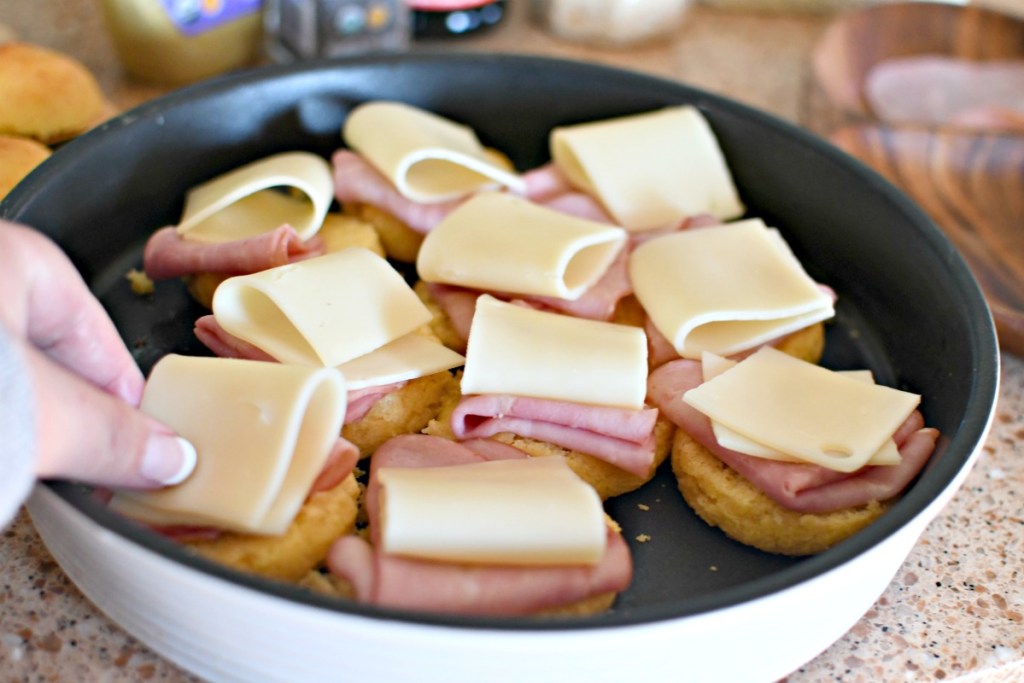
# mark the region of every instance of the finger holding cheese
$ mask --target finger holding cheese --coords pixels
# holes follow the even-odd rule
[[[631,326],[580,319],[503,302],[489,295],[478,297],[469,337],[464,373],[461,384],[463,394],[508,394],[634,409],[642,409],[646,393],[647,363],[646,336],[642,329]]]
[[[521,194],[525,192],[525,184],[519,176],[499,163],[499,156],[485,149],[472,129],[438,115],[403,103],[387,101],[374,101],[359,106],[348,115],[343,128],[343,138],[348,145],[363,156],[384,175],[389,178],[402,195],[415,202],[437,203],[465,196],[480,190],[504,186]]]
[[[717,442],[724,448],[751,456],[786,462],[800,462],[800,459],[784,452],[767,446],[734,431],[717,422],[712,421],[711,426]],[[703,378],[706,383],[723,372],[736,365],[736,361],[705,352],[702,357]],[[864,465],[898,465],[902,458],[893,439],[889,438],[883,444],[869,459]],[[842,376],[864,382],[874,383],[873,375],[870,370],[838,371]]]
[[[703,351],[728,355],[749,349],[834,316],[833,301],[804,270],[777,231],[766,227],[759,218],[729,224],[688,230],[652,239],[635,249],[630,256],[629,269],[635,294],[656,327],[673,345],[679,356],[698,359]]]
[[[346,388],[342,374],[333,368],[309,368],[300,366],[220,358],[179,356],[172,353],[157,363],[148,379],[140,409],[169,425],[196,447],[198,458],[195,471],[183,484],[155,491],[119,491],[110,503],[114,509],[149,523],[208,525],[255,534],[282,534],[297,513],[339,436],[346,411]]]
[[[282,362],[319,366],[336,366],[368,353],[430,322],[431,314],[397,271],[381,257],[366,249],[354,247],[300,262],[226,280],[217,288],[213,301],[213,312],[217,321],[227,332],[259,348]]]
[[[292,226],[302,240],[308,240],[319,230],[334,198],[333,176],[330,164],[320,156],[305,152],[285,152],[252,162],[195,187],[188,192],[182,217],[176,230],[187,239],[214,243],[238,240],[272,230],[286,223]],[[293,188],[302,193],[303,197],[289,195],[270,188]]]
[[[507,194],[486,192],[467,200],[426,235],[417,259],[417,269],[421,280],[479,289],[575,300],[600,279],[625,245],[627,233],[620,228],[568,215]]]
[[[686,105],[640,114],[555,128],[550,135],[550,147],[553,159],[574,186],[596,197],[619,223],[630,231],[642,231],[676,224],[687,216],[707,213],[722,219],[733,219],[743,214],[744,208],[715,135],[697,107]]]
[[[684,394],[683,400],[710,418],[742,436],[801,460],[844,472],[853,472],[865,465],[921,402],[919,395],[861,381],[791,357],[770,347],[764,347],[731,368]]]
[[[413,468],[381,468],[375,473],[382,487],[381,506],[381,542],[385,553],[452,562],[512,565],[549,565],[597,564],[604,555],[607,536],[605,517],[598,494],[572,471],[561,457],[500,460],[461,465]]]

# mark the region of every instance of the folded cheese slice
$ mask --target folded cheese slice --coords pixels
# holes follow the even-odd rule
[[[485,192],[472,197],[451,213],[426,236],[417,259],[418,274],[423,280],[486,290],[575,300],[599,280],[624,246],[627,236],[624,229],[572,216],[540,206],[522,198],[495,192]]]
[[[342,132],[346,144],[359,153],[392,182],[401,194],[412,201],[423,203],[437,203],[466,196],[482,189],[506,187],[521,194],[525,192],[525,183],[518,174],[510,170],[500,155],[484,148],[474,131],[469,127],[413,106],[394,101],[372,101],[356,107],[347,117]]]
[[[714,132],[696,106],[684,105],[633,115],[555,128],[551,133],[549,144],[553,160],[574,186],[596,197],[620,225],[630,230],[641,231],[675,225],[687,216],[708,213],[724,220],[738,218],[745,210]]]
[[[795,358],[770,347],[764,347],[731,368],[684,394],[683,400],[716,422],[744,437],[803,461],[820,465],[841,472],[853,472],[865,465],[919,405],[920,395],[858,380]]]
[[[712,430],[719,445],[732,451],[766,459],[788,462],[801,462],[800,458],[765,445],[753,439],[744,436],[717,422],[712,422]],[[702,365],[704,381],[709,381],[716,376],[736,365],[737,362],[711,353],[705,353],[702,357]],[[889,438],[883,444],[864,465],[898,465],[902,459],[893,438]],[[869,370],[851,370],[849,371],[836,371],[842,376],[868,383],[874,384],[873,373]]]
[[[211,357],[193,357],[170,354],[155,364],[146,385],[140,409],[170,426],[197,448],[197,467],[184,483],[156,491],[117,491],[110,504],[113,509],[145,522],[163,525],[208,525],[254,534],[282,534],[294,518],[337,441],[346,413],[346,385],[339,370]]]
[[[463,365],[465,357],[431,338],[413,331],[366,354],[337,366],[343,373],[350,390],[379,386],[412,379],[448,370]]]
[[[514,565],[589,565],[599,563],[604,554],[607,536],[605,517],[599,495],[570,469],[563,457],[554,457],[499,460],[460,465],[418,468],[380,468],[375,475],[381,483],[381,541],[384,552],[438,561]]]
[[[761,219],[750,219],[729,224],[688,230],[652,239],[635,249],[630,256],[629,271],[635,294],[656,327],[682,357],[697,358],[705,351],[729,356],[834,316],[832,297],[821,289],[805,271],[776,229],[767,228]]]
[[[319,230],[334,198],[333,174],[330,165],[323,157],[307,152],[284,152],[247,164],[195,187],[187,193],[183,214],[177,228],[179,234],[190,240],[215,243],[236,240],[270,231],[285,223],[291,225],[302,240],[307,240]],[[300,192],[304,196],[298,197],[271,188]]]
[[[365,248],[354,247],[345,250],[255,273],[226,279],[217,289],[213,299],[213,313],[218,323],[229,333],[261,349],[281,362],[318,366],[338,366],[368,353],[413,331],[431,320],[431,314],[404,279],[386,260]]]
[[[503,302],[489,295],[478,298],[470,330],[461,388],[463,394],[508,394],[641,410],[646,394],[647,364],[646,334],[637,327],[576,318]]]

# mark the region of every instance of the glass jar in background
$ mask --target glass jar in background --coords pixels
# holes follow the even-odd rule
[[[557,37],[572,41],[591,43],[602,47],[623,47],[649,41],[668,38],[681,26],[692,0],[530,0],[531,16],[538,24]]]
[[[261,53],[261,0],[101,0],[104,19],[120,60],[126,72],[142,80],[168,85],[181,85],[252,64]]]
[[[410,17],[412,13],[405,0],[264,0],[264,27],[267,53],[276,61],[285,62],[294,60],[337,56],[378,51],[397,51],[407,48],[411,38]]]
[[[413,36],[418,39],[435,39],[477,34],[498,25],[504,20],[506,13],[505,0],[405,0],[412,10]]]

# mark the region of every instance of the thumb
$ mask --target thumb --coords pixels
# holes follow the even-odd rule
[[[190,475],[196,464],[195,449],[171,429],[66,369],[32,346],[24,345],[22,349],[34,381],[35,392],[37,449],[36,472],[40,478],[65,478],[99,485],[133,488],[151,488],[179,483]]]

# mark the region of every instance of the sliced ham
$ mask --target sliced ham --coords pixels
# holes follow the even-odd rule
[[[628,272],[628,250],[622,249],[601,278],[578,298],[574,300],[538,296],[522,297],[525,301],[538,305],[544,308],[576,317],[604,321],[611,320],[618,304],[622,299],[632,293],[632,287]],[[494,294],[500,298],[509,298],[511,295]]]
[[[476,395],[464,397],[452,414],[451,426],[456,439],[485,438],[506,432],[551,443],[594,456],[624,470],[642,477],[649,476],[654,463],[656,443],[654,428],[658,415],[656,408],[633,410],[542,399],[503,395]]]
[[[572,316],[594,320],[607,321],[611,320],[620,301],[631,293],[632,289],[628,274],[628,253],[623,249],[602,277],[576,300],[571,300],[539,296],[526,296],[504,292],[478,290],[437,283],[426,283],[428,292],[449,318],[453,329],[464,345],[456,351],[465,351],[477,298],[485,292],[505,301],[512,301],[535,308],[563,313]]]
[[[937,430],[923,427],[923,418],[918,411],[911,415],[893,436],[901,456],[901,464],[893,466],[869,466],[848,474],[811,464],[779,462],[750,456],[721,447],[714,438],[710,420],[683,400],[682,395],[702,382],[701,363],[690,360],[675,360],[662,366],[650,374],[648,386],[648,398],[673,423],[783,507],[800,512],[823,513],[889,499],[899,494],[921,470],[933,451],[938,434]]]
[[[194,335],[217,357],[276,362],[274,357],[255,346],[230,334],[220,326],[213,314],[207,314],[197,319],[194,325]]]
[[[270,362],[278,362],[274,357],[255,346],[230,334],[220,326],[213,313],[198,318],[194,326],[194,334],[209,350],[219,357]],[[404,386],[407,382],[397,382],[348,391],[345,424],[349,424],[362,419],[382,397]]]
[[[554,162],[549,162],[521,174],[526,187],[525,197],[535,202],[541,203],[562,195],[575,192],[575,189]]]
[[[628,547],[620,534],[609,531],[608,548],[602,561],[594,566],[529,567],[468,565],[404,558],[383,553],[358,536],[346,536],[334,544],[327,558],[329,570],[351,582],[360,602],[393,608],[473,615],[525,615],[571,603],[596,595],[626,589],[632,578],[632,558]],[[375,543],[379,533],[379,490],[374,473],[381,467],[427,467],[466,464],[488,460],[492,453],[483,455],[462,444],[427,435],[406,435],[389,440],[374,454],[366,497],[366,505],[371,537]],[[495,457],[524,457],[513,448],[500,448],[492,452]]]
[[[480,616],[524,616],[570,604],[600,594],[620,591],[628,587],[632,577],[632,559],[627,545],[619,534],[609,531],[607,549],[603,560],[595,566],[534,567],[457,565],[393,556],[374,549],[359,536],[346,536],[335,543],[327,558],[329,569],[353,583],[358,601],[383,607]]]
[[[285,224],[273,230],[245,239],[221,243],[207,243],[185,239],[171,226],[156,231],[148,240],[143,252],[143,269],[152,280],[161,280],[199,273],[216,273],[226,275],[239,275],[252,273],[323,254],[325,249],[322,240],[316,237],[304,242],[292,226]]]
[[[419,203],[408,199],[401,194],[391,181],[361,156],[347,149],[340,149],[333,154],[332,158],[335,186],[335,195],[340,203],[365,203],[376,207],[392,215],[414,231],[426,234],[461,203],[462,199],[430,204]]]
[[[406,380],[392,383],[356,389],[349,389],[347,396],[347,402],[345,424],[356,422],[364,418],[369,412],[382,398],[406,385]]]
[[[567,192],[544,200],[539,203],[550,209],[576,217],[607,224],[615,223],[598,201],[589,195],[578,192]]]

